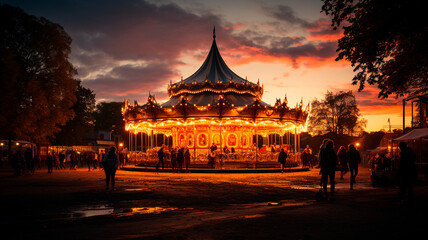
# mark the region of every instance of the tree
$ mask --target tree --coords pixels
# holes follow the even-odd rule
[[[94,112],[95,126],[95,130],[102,130],[113,131],[113,135],[117,135],[123,138],[121,139],[126,139],[125,124],[122,114],[121,109],[125,103],[122,102],[102,102],[97,104]]]
[[[1,83],[0,94],[1,105],[0,110],[0,137],[10,139],[23,139],[38,143],[43,143],[56,132],[69,120],[73,118],[74,114],[72,107],[75,101],[76,83],[74,77],[76,72],[68,58],[70,51],[71,39],[61,26],[51,22],[43,17],[39,18],[27,14],[18,8],[0,4],[0,79]]]
[[[319,100],[317,99],[313,100],[311,104],[312,108],[309,119],[309,130],[312,132],[331,132],[337,134],[342,134],[346,133],[351,135],[356,131],[365,128],[365,120],[360,118],[360,114],[356,102],[355,95],[350,91],[340,91],[335,93],[327,91],[323,100]]]
[[[413,1],[389,0],[323,0],[322,12],[332,17],[332,25],[334,29],[342,28],[344,32],[343,36],[338,42],[338,56],[336,60],[344,59],[349,60],[356,73],[353,79],[353,85],[359,84],[359,91],[363,90],[365,84],[377,85],[380,90],[379,97],[386,98],[390,95],[403,96],[404,94],[426,92],[428,88],[428,35],[428,22],[425,18],[425,9],[420,1],[419,4]]]
[[[75,116],[72,120],[68,121],[66,125],[62,127],[60,132],[55,135],[55,144],[60,145],[65,145],[69,146],[74,145],[87,145],[87,142],[85,140],[89,135],[93,133],[94,125],[94,121],[93,112],[95,108],[95,95],[91,89],[86,88],[81,85],[81,81],[77,80],[77,89],[76,96],[77,100],[74,105],[73,109]]]

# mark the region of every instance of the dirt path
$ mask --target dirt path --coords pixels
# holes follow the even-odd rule
[[[409,232],[413,234],[424,232],[427,224],[427,212],[428,188],[426,184],[420,184],[415,188],[417,199],[413,207],[403,206],[397,196],[397,187],[373,188],[370,184],[369,169],[361,169],[355,190],[349,190],[349,174],[343,180],[337,179],[337,192],[335,201],[316,202],[315,194],[319,189],[319,178],[318,171],[291,173],[237,174],[202,174],[152,173],[117,171],[116,192],[105,192],[103,172],[98,170],[90,172],[80,169],[57,171],[50,175],[44,172],[18,177],[10,177],[10,173],[0,173],[0,203],[2,215],[0,221],[10,239],[60,239],[97,239],[281,239],[313,239],[336,238],[343,239],[401,237]]]

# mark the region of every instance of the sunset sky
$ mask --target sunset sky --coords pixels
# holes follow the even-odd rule
[[[341,37],[341,32],[331,31],[329,18],[320,13],[322,2],[318,0],[281,1],[277,0],[224,0],[208,1],[184,0],[177,1],[167,0],[91,0],[71,1],[59,0],[45,1],[25,0],[5,1],[0,2],[20,7],[29,14],[44,17],[63,26],[73,40],[72,46],[71,61],[78,71],[78,77],[83,81],[83,85],[95,91],[97,101],[108,101],[137,100],[140,104],[146,102],[149,91],[156,96],[158,103],[167,100],[166,88],[170,81],[177,82],[181,77],[186,78],[198,69],[207,55],[211,45],[213,27],[216,27],[217,44],[224,59],[231,69],[240,76],[254,82],[259,79],[265,90],[262,100],[273,105],[277,97],[283,99],[286,94],[292,108],[303,98],[305,105],[315,98],[322,98],[326,91],[353,90],[356,94],[360,110],[364,118],[368,120],[367,131],[373,131],[387,128],[389,117],[393,126],[400,127],[402,123],[402,110],[401,99],[396,99],[392,96],[386,100],[379,100],[377,96],[378,90],[376,86],[367,86],[363,92],[357,93],[357,86],[351,86],[351,80],[354,74],[349,62],[344,61],[336,62],[337,39]]]

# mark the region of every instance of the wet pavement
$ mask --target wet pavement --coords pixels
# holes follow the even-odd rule
[[[418,198],[413,207],[409,208],[401,203],[397,196],[398,190],[395,186],[376,188],[370,184],[370,170],[361,168],[354,190],[349,190],[349,174],[343,180],[337,179],[335,200],[317,201],[316,194],[320,190],[318,168],[306,172],[225,174],[219,173],[162,173],[123,171],[117,171],[115,191],[105,191],[104,173],[99,170],[89,172],[85,169],[54,171],[53,175],[44,172],[12,178],[8,172],[0,172],[0,203],[1,211],[0,224],[9,231],[10,239],[59,239],[101,239],[277,239],[282,239],[286,236],[291,239],[315,239],[336,236],[354,238],[368,233],[379,234],[370,227],[374,225],[387,228],[404,229],[415,231],[427,221],[415,221],[427,213],[428,188],[426,183],[419,184],[416,188]],[[330,230],[330,235],[325,232],[326,228]],[[331,226],[323,224],[331,221]]]

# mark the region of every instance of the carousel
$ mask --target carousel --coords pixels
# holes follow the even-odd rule
[[[309,105],[303,110],[303,102],[298,103],[295,108],[289,108],[286,96],[282,101],[278,98],[273,106],[262,101],[263,87],[260,82],[254,83],[237,75],[227,66],[218,49],[214,29],[212,46],[201,67],[193,75],[174,83],[170,82],[167,89],[169,100],[161,104],[156,101],[155,96],[149,94],[146,104],[140,105],[135,101],[133,105],[126,101],[122,109],[126,129],[129,133],[129,149],[132,160],[139,161],[154,161],[158,158],[156,152],[162,145],[167,153],[170,148],[186,148],[190,150],[193,163],[207,161],[208,154],[213,150],[222,160],[245,161],[262,161],[273,157],[270,153],[278,152],[280,148],[285,148],[289,153],[298,152],[300,139],[300,132],[304,129],[308,113]]]

